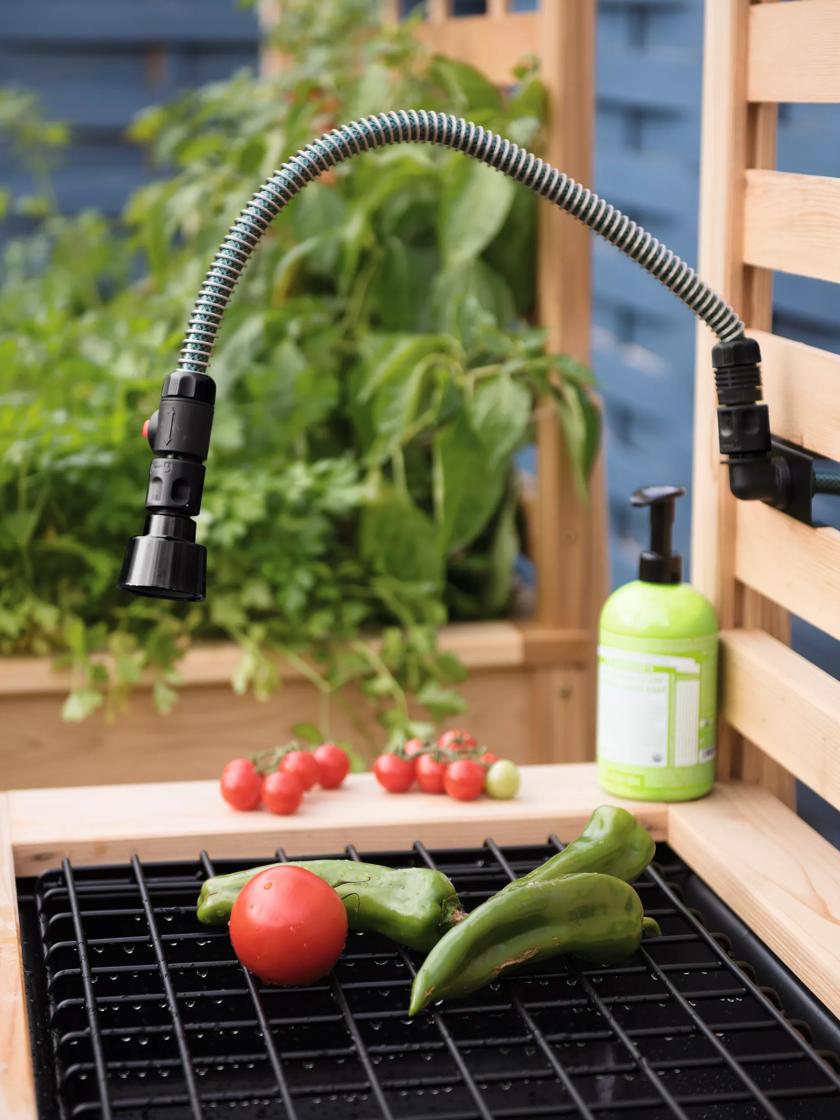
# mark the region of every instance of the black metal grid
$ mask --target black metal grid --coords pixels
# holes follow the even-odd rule
[[[199,882],[208,875],[262,861],[212,862],[204,853],[198,862],[85,868],[64,867],[18,885],[41,1116],[160,1120],[227,1116],[305,1120],[326,1116],[360,1120],[457,1120],[578,1116],[591,1120],[753,1120],[836,1120],[840,1112],[838,1060],[820,1046],[840,1047],[840,1028],[760,945],[753,945],[749,965],[729,958],[726,939],[711,933],[683,898],[695,876],[662,844],[658,860],[637,885],[647,912],[659,920],[665,936],[645,943],[636,956],[621,966],[594,969],[561,957],[410,1020],[406,1013],[410,984],[420,958],[371,933],[353,933],[332,976],[309,988],[273,988],[256,981],[236,962],[225,928],[199,927],[194,915]],[[452,878],[468,909],[552,854],[558,844],[501,849],[491,841],[479,849],[374,853],[364,857],[391,866],[437,866]],[[812,1026],[786,1018],[777,994],[756,981],[769,973],[776,987],[813,1012]],[[705,910],[736,920],[702,884]]]

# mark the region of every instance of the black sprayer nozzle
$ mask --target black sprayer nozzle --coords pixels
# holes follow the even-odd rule
[[[119,581],[120,588],[139,595],[184,600],[203,600],[205,595],[206,549],[195,541],[196,527],[192,518],[200,512],[205,470],[203,464],[208,452],[216,386],[208,375],[177,371],[165,379],[159,408],[143,430],[156,456],[151,462],[146,499],[147,518],[143,534],[129,541]]]
[[[639,568],[639,579],[646,582],[669,584],[681,583],[682,576],[682,556],[672,551],[672,530],[675,514],[675,500],[686,493],[686,488],[666,485],[644,487],[634,492],[631,498],[631,504],[637,507],[650,507],[650,549],[641,553]]]

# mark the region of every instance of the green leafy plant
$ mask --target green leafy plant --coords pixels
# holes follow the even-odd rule
[[[10,205],[34,226],[7,245],[0,292],[0,652],[52,655],[75,669],[64,716],[78,720],[102,705],[115,711],[144,671],[153,675],[156,703],[165,711],[177,698],[178,661],[193,640],[230,639],[244,651],[232,685],[264,697],[281,684],[284,660],[306,674],[322,695],[321,728],[350,685],[361,688],[384,726],[396,734],[424,732],[408,708],[416,700],[433,723],[462,709],[460,662],[437,646],[436,631],[448,620],[499,617],[509,606],[519,538],[515,453],[532,440],[531,415],[537,400],[552,399],[583,488],[597,446],[597,410],[589,399],[590,371],[544,350],[542,335],[527,322],[534,302],[535,199],[503,177],[454,153],[407,146],[357,158],[304,191],[266,235],[227,315],[212,368],[218,384],[216,419],[200,533],[210,552],[208,603],[193,605],[127,599],[114,586],[125,539],[137,531],[148,457],[138,423],[155,408],[162,377],[173,365],[185,318],[213,250],[245,198],[284,157],[336,122],[390,106],[419,105],[462,113],[523,143],[538,144],[544,97],[535,74],[523,72],[507,98],[470,67],[425,54],[406,29],[381,30],[371,0],[318,4],[288,0],[276,44],[286,60],[282,73],[269,79],[241,73],[142,115],[132,133],[167,174],[135,192],[117,223],[92,210],[71,217],[58,213],[48,187],[49,165],[64,133],[39,119],[30,98],[9,92],[0,99],[0,125],[34,169],[35,195]]]

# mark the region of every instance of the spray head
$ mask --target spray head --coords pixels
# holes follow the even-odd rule
[[[216,386],[208,375],[176,371],[165,379],[159,408],[144,426],[144,434],[155,454],[150,467],[146,499],[147,515],[143,534],[129,541],[119,581],[121,589],[143,596],[184,600],[203,600],[205,596],[206,549],[195,542],[196,528],[193,518],[200,510],[205,470],[203,463],[208,454]]]
[[[639,579],[646,582],[665,584],[676,584],[682,581],[682,556],[672,551],[672,529],[674,521],[676,499],[686,494],[686,488],[664,485],[641,488],[633,493],[630,500],[633,507],[650,507],[650,548],[641,554],[639,565]]]

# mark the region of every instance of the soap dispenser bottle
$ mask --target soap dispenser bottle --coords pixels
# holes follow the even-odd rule
[[[616,796],[646,800],[678,801],[699,798],[710,791],[714,782],[715,754],[718,623],[713,606],[700,592],[682,581],[682,557],[671,550],[675,500],[687,492],[679,486],[652,486],[635,491],[630,503],[650,510],[650,549],[641,553],[638,579],[618,589],[607,600],[600,616],[598,660],[597,760],[601,788]]]

